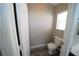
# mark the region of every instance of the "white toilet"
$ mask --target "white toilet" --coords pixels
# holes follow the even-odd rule
[[[56,53],[56,51],[57,47],[61,45],[62,41],[62,39],[58,38],[60,37],[54,36],[55,39],[54,40],[55,42],[54,43],[52,42],[48,43],[47,48],[48,46],[48,53],[51,55]]]

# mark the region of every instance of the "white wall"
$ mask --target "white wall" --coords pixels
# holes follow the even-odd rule
[[[68,56],[69,52],[70,52],[73,40],[77,32],[76,33],[76,29],[77,19],[79,15],[78,10],[79,12],[79,5],[75,4],[69,4],[68,9],[68,13],[67,22],[66,29],[64,35],[64,39],[63,37],[64,41],[64,44],[61,50],[61,54],[59,55],[64,56]]]
[[[52,33],[53,29],[52,31],[53,23],[53,7],[49,6],[51,5],[43,4],[28,4],[29,9],[28,7],[29,15],[29,23],[30,35],[31,47],[34,46],[44,44],[47,42],[48,42],[49,38],[50,40],[51,34],[53,37]]]
[[[79,8],[79,4],[76,4],[75,13],[75,20],[76,18],[75,23],[75,36],[72,43],[72,47],[77,44],[79,44],[79,13],[78,12]]]

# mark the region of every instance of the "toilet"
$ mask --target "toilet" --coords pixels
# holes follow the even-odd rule
[[[52,55],[56,53],[56,51],[57,47],[61,45],[62,41],[62,39],[56,36],[54,36],[54,42],[55,43],[51,42],[47,44],[48,50],[49,55]]]

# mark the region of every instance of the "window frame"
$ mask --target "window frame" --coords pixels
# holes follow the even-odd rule
[[[63,11],[59,13],[57,13],[57,17],[56,26],[56,30],[60,30],[64,31],[65,30],[67,18],[68,12],[66,9],[65,11]],[[66,18],[65,16],[66,20],[65,18],[65,24],[64,28],[61,28],[60,25],[59,26],[59,29],[58,26],[59,23],[60,24],[59,22],[58,24],[58,15],[60,14],[63,15],[61,14],[66,13]],[[61,21],[61,20],[60,19],[60,21]]]

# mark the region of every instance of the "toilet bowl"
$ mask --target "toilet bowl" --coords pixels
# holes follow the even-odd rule
[[[62,39],[58,38],[60,37],[54,36],[55,40],[54,38],[55,42],[54,43],[52,42],[48,43],[47,48],[48,46],[48,51],[49,55],[55,54],[56,52],[57,47],[61,45],[62,41]]]
[[[48,43],[48,52],[50,55],[54,54],[57,47],[58,46],[53,43]]]

